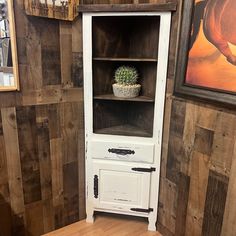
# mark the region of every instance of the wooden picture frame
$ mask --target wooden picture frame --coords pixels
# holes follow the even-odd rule
[[[14,78],[14,85],[6,86],[0,86],[0,91],[15,91],[20,89],[19,82],[19,72],[18,63],[17,48],[16,35],[15,22],[14,9],[13,0],[7,0],[7,5],[8,17],[9,25],[10,41],[11,53],[12,63],[12,67],[0,67],[0,72],[7,73],[12,73]]]
[[[236,92],[229,91],[201,86],[198,86],[191,84],[186,83],[186,74],[188,66],[190,42],[190,38],[192,30],[193,16],[194,14],[195,0],[183,1],[182,18],[181,26],[180,30],[179,45],[177,61],[175,77],[174,95],[182,97],[191,98],[206,102],[206,101],[211,103],[218,104],[226,106],[232,106],[236,105]]]
[[[79,0],[63,0],[65,1],[57,0],[24,0],[24,3],[26,14],[29,15],[42,17],[51,18],[62,20],[65,20],[72,21],[78,16],[78,12],[77,8],[79,4]]]

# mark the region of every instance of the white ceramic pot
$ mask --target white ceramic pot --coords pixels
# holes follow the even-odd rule
[[[140,84],[130,85],[121,85],[116,83],[116,84],[111,85],[113,86],[113,90],[114,96],[122,98],[133,98],[139,96],[140,91],[141,87],[141,85]]]

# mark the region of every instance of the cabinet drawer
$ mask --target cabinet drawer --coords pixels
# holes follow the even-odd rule
[[[114,142],[92,141],[89,144],[89,150],[93,159],[100,159],[119,160],[123,161],[136,162],[153,163],[154,149],[154,144],[147,144],[131,143],[123,142],[125,143],[119,142],[120,143]]]

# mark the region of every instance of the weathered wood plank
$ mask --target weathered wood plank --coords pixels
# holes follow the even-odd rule
[[[188,158],[182,159],[180,166],[181,164],[181,172],[185,174],[186,175],[190,176],[190,161],[191,161],[194,149],[194,145],[196,129],[197,114],[198,116],[197,110],[197,106],[190,103],[187,103],[186,106],[186,112],[184,124],[183,139],[183,147],[185,154],[185,156]]]
[[[83,92],[82,88],[76,88],[64,89],[60,87],[56,86],[54,86],[47,88],[38,90],[28,91],[30,92],[25,92],[22,97],[22,102],[20,105],[26,106],[33,105],[43,105],[61,103],[66,102],[70,102],[83,101]]]
[[[62,86],[68,88],[73,86],[71,79],[72,71],[71,72],[72,66],[72,26],[70,22],[65,22],[61,21],[59,25],[60,44],[60,48],[61,68],[61,78]]]
[[[194,149],[199,152],[206,155],[210,156],[212,152],[212,148],[213,142],[214,132],[210,130],[202,128],[197,126],[196,128],[194,144]]]
[[[4,201],[4,202],[9,200],[9,196],[8,181],[7,164],[6,152],[5,147],[5,143],[3,135],[3,129],[2,125],[1,110],[0,112],[0,197],[2,197]],[[1,204],[1,200],[0,202]]]
[[[15,214],[18,214],[24,212],[24,200],[23,191],[22,178],[20,158],[18,134],[17,129],[16,112],[15,108],[1,108],[2,122],[3,130],[5,143],[7,163],[8,176],[9,182],[9,188],[11,200],[11,207]]]
[[[190,177],[185,175],[181,173],[179,178],[178,189],[177,210],[176,208],[176,218],[175,235],[177,236],[181,236],[185,235],[186,224],[187,210],[189,193],[190,183]]]
[[[61,133],[63,144],[63,162],[64,164],[76,161],[78,161],[78,131],[79,129],[83,129],[83,115],[81,105],[83,104],[77,103],[64,103],[60,105],[60,117]]]
[[[44,233],[46,233],[54,230],[55,228],[54,217],[54,213],[53,208],[52,199],[47,200],[43,201],[43,219],[44,229]]]
[[[24,204],[24,199],[22,179],[21,166],[20,159],[19,144],[17,128],[16,112],[16,108],[3,108],[1,110],[3,131],[5,144],[7,165],[8,179],[9,185],[10,201],[10,205],[12,212],[12,235],[16,235],[16,231],[20,235],[24,235],[25,230],[24,228],[25,222],[24,215],[25,211]]]
[[[209,172],[208,165],[209,161],[209,157],[205,155],[195,151],[192,158],[191,165],[190,188],[189,192],[188,205],[186,223],[186,228],[185,235],[192,235],[194,236],[201,235],[203,219],[205,202],[207,187],[206,183],[207,183]]]
[[[52,170],[52,201],[54,209],[54,216],[55,228],[58,228],[64,226],[64,219],[63,210],[64,206],[63,191],[63,165],[62,146],[62,142],[61,138],[54,138],[50,140],[50,151]]]
[[[49,130],[48,123],[49,123],[47,115],[47,107],[45,106],[38,106],[36,108],[37,140],[37,144],[39,163],[40,174],[41,194],[42,200],[48,200],[52,198],[52,188],[51,169],[50,148]]]
[[[0,195],[0,210],[2,217],[0,217],[0,236],[11,236],[12,228],[11,230],[12,225],[11,218],[11,209],[10,205],[6,202],[5,201],[3,197],[1,196],[1,192]]]
[[[42,56],[40,31],[37,29],[42,27],[42,22],[34,18],[32,20],[27,22],[27,34],[32,36],[27,38],[26,45],[27,70],[27,75],[26,79],[24,76],[23,82],[21,79],[22,87],[22,91],[32,90],[39,89],[42,87],[42,82],[43,78],[42,71],[42,60],[43,60]]]
[[[202,231],[202,235],[205,236],[220,236],[222,228],[223,219],[225,207],[227,191],[228,189],[228,178],[212,171],[210,171],[207,190],[205,207]]]
[[[35,107],[22,107],[16,109],[17,120],[18,130],[19,144],[21,164],[22,176],[24,195],[24,200],[25,204],[28,204],[37,201],[41,200],[41,196],[40,173],[38,153],[37,136],[36,116]]]
[[[226,201],[225,211],[222,228],[221,235],[222,236],[234,236],[236,231],[236,200],[235,202],[236,196],[236,180],[235,182],[236,176],[236,144],[235,142],[234,149],[233,160],[231,170],[228,187],[228,191]]]
[[[78,8],[79,12],[128,12],[133,11],[137,12],[142,11],[149,11],[153,12],[160,11],[175,11],[176,9],[176,3],[163,3],[161,4],[113,4],[101,4],[83,5],[79,5]]]
[[[59,25],[58,21],[48,21],[44,19],[43,19],[45,23],[41,25],[41,34],[42,64],[43,82],[43,86],[52,85],[56,85],[61,84],[61,63],[60,52],[59,31]]]
[[[175,210],[177,199],[177,188],[175,184],[168,180],[163,178],[161,178],[160,185],[159,208],[158,211],[158,220],[161,225],[167,228],[170,232],[174,234],[176,225],[175,226],[176,214],[176,208]]]
[[[173,135],[177,136],[181,138],[183,137],[184,128],[186,111],[186,104],[185,102],[181,102],[177,100],[173,100],[172,104],[171,115],[170,132]]]
[[[236,116],[233,114],[228,114],[221,112],[220,112],[217,117],[216,124],[215,133],[213,141],[213,149],[211,159],[212,166],[211,169],[216,171],[224,175],[229,176],[230,170],[231,168],[235,142],[236,132]]]
[[[26,220],[27,230],[27,234],[31,236],[36,236],[41,235],[44,233],[43,216],[43,208],[42,201],[38,201],[40,202],[36,202],[26,205],[25,211],[26,213]]]
[[[64,165],[63,168],[63,176],[64,196],[64,210],[65,224],[70,224],[79,220],[79,190],[78,179],[79,181],[78,174],[78,162],[76,161],[77,162],[72,162]]]

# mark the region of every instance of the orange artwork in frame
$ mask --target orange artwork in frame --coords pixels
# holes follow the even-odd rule
[[[176,72],[175,95],[185,95],[195,97],[201,99],[201,100],[206,99],[213,101],[236,105],[236,29],[235,25],[236,9],[236,0],[190,0],[183,3],[183,13],[180,38],[178,59]]]

